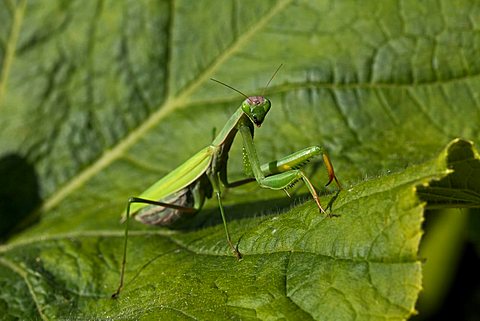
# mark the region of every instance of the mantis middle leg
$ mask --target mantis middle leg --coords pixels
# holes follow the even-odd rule
[[[219,206],[224,227],[228,245],[229,245],[232,251],[239,261],[243,257],[236,247],[232,243],[230,235],[227,224],[221,196],[220,180],[219,175],[218,173],[213,173],[209,175],[210,182],[212,183],[213,191],[217,199]]]

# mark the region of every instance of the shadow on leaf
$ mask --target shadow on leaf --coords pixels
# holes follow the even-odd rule
[[[0,238],[5,239],[12,230],[18,224],[37,208],[41,202],[37,175],[33,166],[29,164],[25,158],[15,154],[10,154],[0,158],[0,175],[2,182],[0,186]]]

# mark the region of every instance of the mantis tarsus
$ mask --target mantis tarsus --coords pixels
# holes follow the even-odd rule
[[[300,168],[313,157],[322,154],[329,176],[328,186],[334,179],[339,188],[342,188],[335,175],[331,161],[321,147],[315,146],[307,148],[275,161],[261,165],[258,158],[253,140],[254,127],[260,127],[271,107],[271,101],[262,96],[247,96],[236,89],[219,81],[212,79],[238,92],[246,98],[241,105],[228,121],[209,146],[204,148],[142,193],[137,197],[129,198],[124,217],[126,221],[123,254],[119,285],[112,297],[117,297],[123,287],[126,261],[129,217],[136,214],[136,219],[143,223],[164,226],[170,225],[178,219],[185,215],[191,215],[201,210],[205,199],[213,196],[217,198],[228,244],[234,255],[240,260],[242,256],[238,249],[233,245],[227,225],[221,197],[221,184],[226,188],[239,186],[256,180],[260,187],[276,190],[285,190],[299,180],[303,180],[320,211],[329,216],[321,205],[315,188]],[[254,177],[235,182],[228,182],[227,175],[227,166],[228,154],[237,132],[240,132],[244,147],[244,165],[250,167]],[[278,71],[281,65],[266,84],[265,89]]]

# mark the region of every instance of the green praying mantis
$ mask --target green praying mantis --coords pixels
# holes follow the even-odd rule
[[[125,235],[119,285],[112,297],[118,297],[123,287],[127,252],[128,226],[131,216],[136,215],[136,219],[142,223],[163,226],[169,226],[182,217],[194,214],[201,210],[206,198],[216,197],[222,219],[228,245],[238,260],[242,258],[241,254],[232,242],[228,228],[222,203],[222,185],[226,188],[236,187],[253,181],[257,182],[260,187],[275,190],[286,190],[300,180],[305,183],[320,212],[328,216],[321,204],[316,190],[301,168],[306,163],[315,156],[322,155],[329,177],[328,185],[334,180],[341,190],[341,186],[335,175],[332,164],[328,156],[321,147],[315,146],[306,148],[278,160],[261,165],[256,150],[253,139],[254,128],[262,125],[268,112],[271,108],[271,101],[263,96],[248,96],[236,89],[217,80],[211,79],[241,94],[246,98],[211,143],[154,184],[138,196],[130,198],[123,216],[125,223]],[[243,140],[244,165],[252,170],[254,178],[248,178],[234,182],[229,182],[227,176],[227,163],[230,149],[235,137],[239,131]],[[264,92],[272,80],[282,65],[280,65],[265,86]]]

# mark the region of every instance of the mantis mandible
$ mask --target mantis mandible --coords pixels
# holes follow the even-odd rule
[[[181,217],[194,214],[201,210],[206,198],[216,197],[223,222],[228,246],[239,261],[242,256],[238,249],[233,245],[228,228],[222,203],[222,197],[221,184],[226,188],[239,186],[256,180],[260,187],[275,190],[285,190],[300,180],[305,183],[320,212],[329,216],[321,206],[318,195],[313,185],[300,168],[312,158],[321,154],[329,175],[328,185],[334,180],[341,190],[341,186],[335,175],[332,164],[328,156],[321,147],[315,146],[306,148],[278,160],[261,165],[256,150],[253,140],[254,128],[262,125],[267,114],[271,107],[271,101],[263,96],[247,96],[236,89],[217,80],[211,79],[241,94],[246,98],[211,143],[147,189],[137,197],[131,197],[128,201],[123,217],[126,222],[123,252],[119,286],[112,297],[118,297],[123,287],[126,262],[128,233],[128,225],[131,216],[136,215],[136,219],[145,224],[167,226],[172,224]],[[245,179],[235,182],[229,182],[227,178],[227,163],[229,151],[235,137],[239,131],[243,140],[244,165],[250,167],[254,177]],[[282,65],[280,65],[265,86],[265,90]]]

